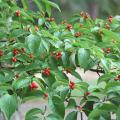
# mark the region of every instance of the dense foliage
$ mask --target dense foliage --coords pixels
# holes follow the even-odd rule
[[[120,120],[120,20],[116,19],[111,16],[106,20],[97,19],[93,21],[88,14],[83,12],[79,14],[74,15],[68,22],[64,21],[59,24],[55,22],[55,19],[50,17],[51,15],[51,7],[55,7],[60,11],[59,7],[54,3],[47,0],[44,0],[40,3],[39,0],[33,0],[39,10],[36,12],[29,10],[27,0],[22,1],[23,5],[23,8],[19,8],[14,0],[0,0],[0,107],[6,118],[6,119],[10,120],[13,114],[22,103],[32,99],[39,98],[43,98],[48,101],[48,105],[51,112],[46,114],[47,111],[40,108],[34,108],[27,112],[25,120],[38,120],[42,119],[47,120],[77,120],[78,113],[84,113],[88,116],[88,120],[111,120],[111,114],[115,114],[117,116],[116,120]],[[96,81],[98,82],[93,86],[92,84],[88,84],[76,70],[77,68],[84,69],[84,72],[88,71],[92,71],[97,73],[99,77]],[[69,80],[68,76],[71,75],[75,76],[75,80]],[[47,12],[49,17],[47,19],[45,16]],[[66,111],[73,110],[65,115]]]

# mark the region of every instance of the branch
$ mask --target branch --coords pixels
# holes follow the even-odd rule
[[[94,69],[90,69],[90,71],[100,73],[105,73],[105,71],[103,70]]]

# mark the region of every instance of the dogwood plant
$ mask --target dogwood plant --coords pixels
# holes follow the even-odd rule
[[[84,113],[88,118],[88,120],[110,120],[112,115],[115,114],[117,120],[120,120],[120,20],[112,17],[113,16],[108,17],[106,20],[98,19],[93,20],[88,13],[82,12],[80,14],[76,14],[68,20],[60,23],[55,22],[55,19],[51,17],[51,7],[54,7],[60,10],[58,6],[54,3],[50,1],[46,0],[38,1],[40,0],[33,0],[34,4],[35,4],[39,11],[35,12],[29,9],[29,5],[27,0],[22,1],[23,7],[19,8],[14,0],[0,0],[0,107],[1,111],[4,115],[6,120],[10,120],[17,109],[18,109],[19,105],[32,99],[39,98],[49,101],[47,105],[46,105],[50,112],[45,109],[39,108],[34,108],[26,113],[25,120],[76,120],[79,113],[81,114],[81,120],[84,120],[83,115]],[[98,76],[97,82],[94,86],[84,80],[82,76],[76,70],[78,68],[84,70],[84,72],[90,71],[95,72]],[[74,80],[69,79],[69,75],[73,75],[75,78]],[[46,18],[46,12],[49,15]]]

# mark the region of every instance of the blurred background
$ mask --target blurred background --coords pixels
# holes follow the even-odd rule
[[[53,14],[58,20],[67,18],[77,12],[85,11],[89,13],[93,18],[99,17],[100,18],[105,18],[109,16],[110,15],[114,16],[116,15],[120,15],[120,0],[51,0],[57,3],[57,5],[58,3],[62,11],[62,13],[60,14],[58,14],[58,11],[54,11]]]
[[[109,15],[115,16],[116,15],[120,15],[120,0],[49,0],[54,2],[57,3],[60,7],[62,12],[61,13],[57,10],[55,8],[52,12],[52,16],[56,18],[57,21],[60,21],[70,17],[71,16],[77,12],[77,13],[82,11],[87,12],[95,19],[97,17],[102,18],[106,18],[107,16],[107,19]],[[32,1],[34,0],[29,0],[29,2],[31,9],[32,9],[36,10],[37,8],[36,9]],[[19,4],[20,6],[20,0],[17,0]]]

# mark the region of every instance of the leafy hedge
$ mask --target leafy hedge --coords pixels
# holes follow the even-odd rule
[[[48,105],[51,111],[50,113],[46,113],[47,111],[40,108],[34,108],[27,112],[25,119],[28,120],[37,120],[41,119],[48,120],[77,120],[77,116],[80,111],[81,114],[85,113],[88,117],[88,120],[111,120],[111,114],[115,114],[117,116],[116,120],[120,120],[120,19],[116,19],[111,16],[106,20],[98,19],[94,20],[90,17],[88,13],[81,12],[80,14],[76,14],[66,22],[56,23],[54,18],[51,18],[51,7],[55,7],[60,11],[59,7],[55,3],[45,0],[41,2],[38,0],[34,0],[36,7],[40,10],[36,12],[30,10],[27,0],[22,0],[23,8],[17,7],[15,0],[0,0],[0,107],[6,118],[6,119],[10,120],[13,114],[22,103],[35,98],[43,98],[48,101]],[[76,70],[76,68],[84,69],[84,72],[89,71],[97,72],[96,73],[99,77],[96,85],[88,84]],[[75,76],[75,80],[69,80],[69,74]],[[73,111],[66,115],[65,112],[69,109]],[[49,16],[47,19],[45,16],[46,12]]]

